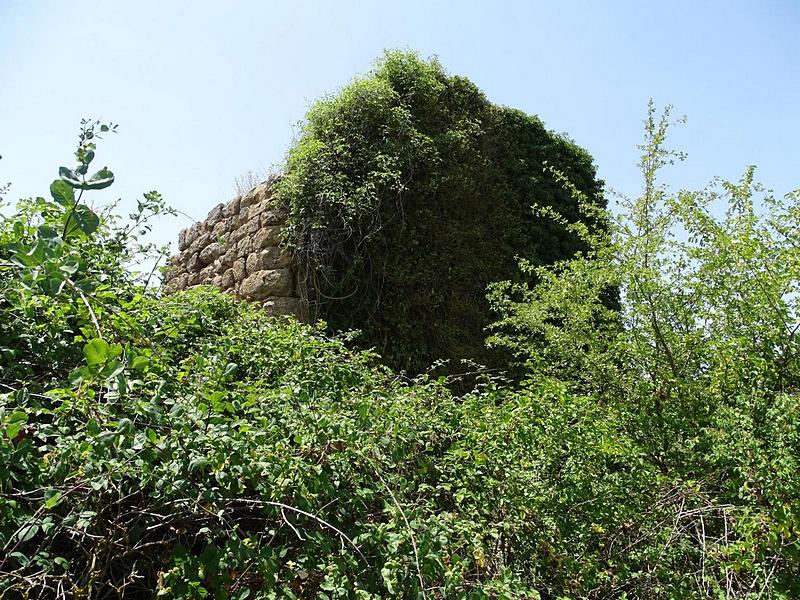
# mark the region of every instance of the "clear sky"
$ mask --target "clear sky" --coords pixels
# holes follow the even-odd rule
[[[80,117],[102,118],[119,123],[119,133],[101,143],[97,161],[114,169],[118,182],[105,193],[132,203],[144,190],[159,189],[171,205],[199,219],[213,206],[232,197],[236,178],[250,170],[264,170],[279,164],[310,102],[367,70],[384,48],[407,48],[438,57],[448,71],[469,77],[494,101],[538,114],[550,129],[566,133],[593,154],[601,177],[616,190],[635,194],[639,183],[635,162],[648,98],[670,105],[690,119],[672,137],[674,145],[688,152],[690,159],[670,176],[677,186],[700,187],[714,175],[736,179],[747,164],[758,164],[760,180],[782,194],[800,186],[800,0],[704,1],[484,1],[397,0],[393,2],[322,1],[92,0],[0,0],[0,182],[12,181],[11,198],[45,194],[60,165],[70,165]],[[190,220],[184,216],[157,224],[155,241],[173,241]]]

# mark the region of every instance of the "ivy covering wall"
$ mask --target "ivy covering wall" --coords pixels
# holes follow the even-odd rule
[[[425,60],[415,53],[393,52],[385,54],[371,72],[347,85],[337,94],[320,100],[311,106],[298,139],[288,154],[284,177],[276,185],[276,196],[290,207],[286,236],[299,261],[314,316],[324,318],[333,329],[361,329],[361,344],[376,347],[390,365],[414,372],[424,370],[436,359],[451,359],[450,370],[459,370],[458,359],[469,358],[491,366],[505,359],[484,347],[485,329],[492,319],[485,293],[488,283],[524,277],[517,266],[517,256],[542,265],[570,256],[580,249],[579,241],[549,220],[533,217],[533,204],[550,206],[571,219],[579,218],[574,201],[548,170],[548,165],[561,171],[584,193],[598,198],[602,190],[590,155],[570,140],[547,130],[538,117],[491,103],[474,83],[463,77],[448,74],[435,59]]]

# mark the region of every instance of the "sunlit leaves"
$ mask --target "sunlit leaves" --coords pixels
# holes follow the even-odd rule
[[[53,182],[50,187],[51,194],[54,200],[62,206],[69,208],[75,204],[75,200],[73,188],[68,182],[62,179],[60,179]]]

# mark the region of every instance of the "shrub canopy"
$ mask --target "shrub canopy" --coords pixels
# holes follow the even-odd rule
[[[489,102],[481,91],[466,78],[447,74],[436,60],[424,60],[414,53],[387,53],[367,76],[355,80],[334,96],[317,101],[308,112],[301,135],[289,153],[284,177],[277,186],[277,196],[290,206],[289,240],[300,257],[311,302],[334,330],[361,329],[366,345],[376,347],[390,365],[414,371],[424,370],[433,360],[470,358],[491,364],[499,359],[484,348],[484,328],[491,322],[485,289],[491,281],[522,278],[514,257],[523,256],[540,265],[566,258],[582,247],[578,239],[550,220],[536,218],[530,208],[535,204],[551,207],[571,219],[579,218],[572,198],[547,170],[546,165],[557,167],[585,194],[595,197],[602,191],[590,155],[566,138],[547,131],[539,118]]]

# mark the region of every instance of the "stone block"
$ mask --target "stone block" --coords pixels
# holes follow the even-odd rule
[[[220,243],[214,242],[208,245],[199,252],[199,260],[202,265],[208,265],[214,261],[224,253],[224,247]]]
[[[226,218],[233,218],[237,216],[239,212],[241,203],[241,197],[237,196],[227,203],[224,207],[223,212],[223,216]]]
[[[253,243],[253,251],[258,250],[270,246],[278,246],[281,241],[280,234],[283,227],[277,226],[267,226],[257,230],[254,236]]]
[[[285,207],[275,205],[271,205],[260,214],[260,222],[262,226],[276,225],[280,225],[284,224],[289,213]]]
[[[244,226],[249,222],[250,208],[246,206],[242,206],[239,212],[235,217],[235,227],[240,228]]]
[[[237,283],[243,281],[246,276],[246,262],[244,258],[239,258],[233,263],[232,271],[234,278]]]
[[[233,218],[223,218],[216,223],[211,231],[211,235],[212,239],[217,240],[221,238],[231,230],[233,225]]]
[[[189,256],[186,262],[186,270],[191,274],[199,271],[202,266],[199,257],[199,253],[194,253]]]
[[[237,242],[236,253],[238,258],[245,258],[251,253],[253,248],[252,239],[248,236],[249,237],[244,237]]]
[[[203,232],[195,239],[187,251],[192,254],[198,252],[207,246],[212,241],[210,236],[208,232]]]
[[[292,262],[290,253],[279,246],[268,246],[266,248],[249,253],[246,257],[247,272],[252,273],[260,270],[288,268]]]
[[[182,251],[187,249],[191,247],[191,246],[198,236],[200,232],[200,223],[194,223],[193,225],[186,229],[181,232],[183,235],[183,247],[178,249]]]
[[[242,228],[246,236],[255,236],[259,230],[260,224],[257,219],[253,220],[247,222]]]
[[[224,271],[221,277],[221,287],[223,290],[227,290],[231,289],[234,285],[236,280],[235,279],[233,269],[229,269]]]
[[[178,238],[178,251],[182,251],[189,247],[186,242],[187,236],[187,228],[180,231]]]
[[[222,257],[222,262],[223,266],[227,267],[231,267],[235,261],[237,257],[236,244],[233,244],[225,246],[225,253]]]
[[[274,270],[264,270],[256,272],[250,275],[243,281],[239,290],[240,295],[245,298],[257,300],[267,298],[271,296],[288,296],[293,291],[293,277],[290,269],[276,269]]]
[[[207,229],[210,230],[223,218],[224,205],[220,203],[213,208],[211,210],[208,214],[205,223]]]
[[[240,207],[245,208],[250,206],[256,203],[260,200],[258,189],[259,186],[256,187],[248,191],[242,195],[240,202]]]
[[[304,319],[306,312],[304,303],[300,298],[290,297],[273,296],[268,298],[263,304],[263,308],[270,316],[293,316],[299,319]]]
[[[180,273],[166,283],[164,285],[164,293],[168,294],[182,290],[186,288],[189,277],[189,274],[185,273]]]
[[[199,272],[193,272],[188,275],[186,288],[193,287],[202,283],[203,282],[202,278],[202,274]]]
[[[210,284],[216,274],[215,270],[213,265],[209,265],[205,267],[200,271],[201,283],[206,284]]]

